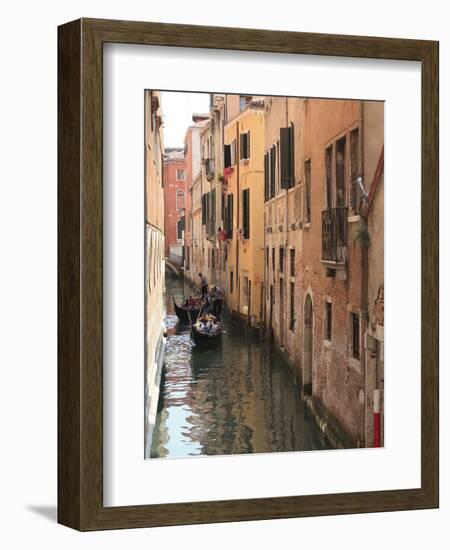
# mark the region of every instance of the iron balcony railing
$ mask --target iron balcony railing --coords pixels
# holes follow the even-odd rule
[[[341,206],[322,211],[322,259],[326,261],[330,261],[344,264],[347,260],[347,225],[348,207]]]

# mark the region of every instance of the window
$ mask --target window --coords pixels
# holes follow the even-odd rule
[[[250,191],[251,190],[247,189],[242,191],[243,205],[243,235],[244,239],[250,239]]]
[[[239,100],[240,104],[240,110],[243,110],[248,104],[252,99],[252,96],[240,96]]]
[[[332,145],[327,148],[325,153],[326,173],[326,204],[327,208],[332,208],[332,169],[333,149]]]
[[[176,172],[176,180],[179,181],[184,181],[185,179],[185,174],[184,169],[177,169]]]
[[[240,134],[240,160],[250,159],[250,133],[248,130],[248,132]]]
[[[268,272],[269,266],[269,247],[266,247],[266,251],[265,249],[266,255],[265,253],[266,257],[266,268]]]
[[[232,167],[231,166],[231,145],[229,144],[225,144],[224,147],[224,168]]]
[[[358,208],[358,185],[357,180],[360,174],[359,161],[359,127],[350,132],[350,206],[353,211],[356,212]]]
[[[290,285],[290,330],[294,332],[295,324],[295,283],[291,282]]]
[[[284,248],[282,247],[280,247],[279,252],[279,269],[280,273],[284,273]]]
[[[326,302],[325,307],[325,339],[331,342],[332,336],[332,305],[330,302]]]
[[[180,240],[183,238],[183,232],[185,228],[184,225],[185,221],[185,217],[184,216],[180,218],[177,223],[177,239]]]
[[[228,239],[232,239],[233,231],[233,194],[227,194],[226,197],[225,211],[224,222],[224,228]]]
[[[207,213],[208,202],[208,198],[207,194],[203,194],[201,199],[202,207],[202,225],[205,225],[207,220],[207,216],[208,212]]]
[[[336,142],[336,206],[341,207],[345,206],[345,160],[346,144],[346,140],[345,136]]]
[[[274,274],[275,272],[275,248],[272,248],[272,270]]]
[[[211,266],[214,271],[215,268],[215,251],[216,250],[212,249],[211,256]]]
[[[280,174],[281,178],[280,185],[282,189],[287,189],[293,187],[295,183],[294,178],[294,169],[295,165],[294,150],[294,128],[291,123],[291,126],[284,128],[280,128]]]
[[[234,290],[234,284],[233,271],[230,271],[230,294],[232,294]]]
[[[235,165],[236,163],[236,139],[233,139],[231,143],[229,144],[225,144],[224,147],[224,168],[227,168]]]
[[[275,146],[272,146],[270,150],[270,198],[271,198],[275,197],[276,191],[275,183],[276,167],[276,150]]]
[[[352,356],[356,359],[360,360],[360,319],[359,315],[355,313],[351,313],[351,323],[352,345]]]
[[[269,153],[267,152],[264,156],[264,184],[265,198],[265,202],[269,201],[270,197],[270,175],[269,170],[270,166],[269,161]]]
[[[305,219],[305,223],[311,223],[311,160],[307,160],[304,165],[305,177]]]
[[[243,278],[243,306],[247,306],[248,308],[249,302],[249,278],[245,276]]]
[[[295,276],[295,249],[290,249],[290,276],[293,277]]]
[[[180,210],[184,208],[185,206],[185,195],[183,191],[181,190],[177,190],[176,195],[176,206],[177,210]]]
[[[236,139],[233,139],[230,146],[230,158],[231,166],[237,165],[236,164]]]

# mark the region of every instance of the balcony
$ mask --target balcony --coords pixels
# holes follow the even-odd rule
[[[347,225],[348,207],[336,207],[322,211],[322,262],[326,263],[328,267],[345,267],[347,260]]]

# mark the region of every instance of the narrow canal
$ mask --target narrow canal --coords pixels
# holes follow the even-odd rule
[[[188,326],[179,323],[172,304],[172,294],[180,304],[185,294],[183,280],[166,278],[167,315],[166,320],[168,335],[151,456],[160,458],[167,457],[175,458],[200,455],[217,455],[324,449],[326,445],[320,432],[305,410],[300,394],[300,389],[287,366],[276,353],[271,353],[267,345],[235,328],[225,312],[222,317],[224,332],[221,345],[211,349],[197,349],[191,340]],[[186,288],[187,295],[193,291]]]

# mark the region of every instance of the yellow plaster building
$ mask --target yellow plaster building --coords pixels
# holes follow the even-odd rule
[[[227,237],[227,305],[235,316],[239,317],[253,327],[259,327],[263,317],[264,247],[264,100],[255,97],[226,125],[224,133],[224,173],[226,180],[226,189],[224,209],[224,227]]]

